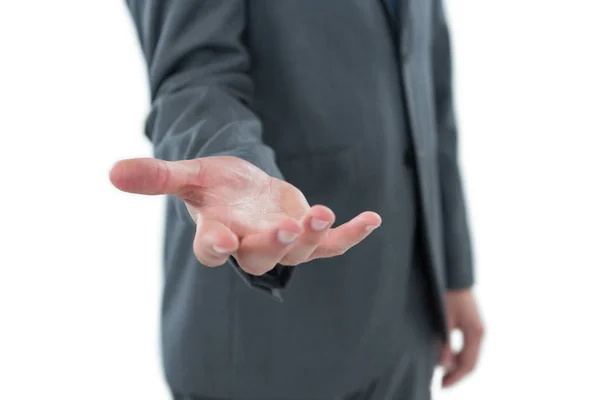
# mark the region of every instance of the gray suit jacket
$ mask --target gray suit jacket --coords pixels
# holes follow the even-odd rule
[[[256,398],[286,398],[292,392],[300,398],[331,394],[340,387],[376,374],[397,354],[395,338],[402,334],[403,271],[409,266],[416,210],[423,222],[431,291],[441,325],[444,291],[472,286],[473,274],[468,227],[457,157],[457,137],[452,97],[449,35],[440,0],[400,0],[398,16],[392,14],[383,0],[127,0],[148,66],[152,107],[145,129],[159,159],[177,160],[218,155],[232,155],[246,159],[273,176],[289,181],[303,191],[310,202],[331,206],[341,222],[367,209],[381,213],[384,225],[368,239],[342,257],[312,262],[295,268],[294,276],[281,267],[262,277],[242,276],[254,287],[282,293],[286,301],[282,305],[247,288],[232,268],[200,268],[192,252],[194,225],[180,201],[170,198],[167,207],[163,317],[163,352],[168,383],[179,391],[224,397],[251,393]],[[414,171],[406,174],[407,155],[414,154]],[[419,198],[419,205],[411,205],[412,198]]]

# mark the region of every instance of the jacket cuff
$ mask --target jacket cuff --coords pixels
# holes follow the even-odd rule
[[[466,268],[462,270],[458,270],[453,268],[446,271],[446,290],[459,290],[471,288],[474,284],[475,280],[472,268]]]
[[[252,289],[258,292],[262,293],[283,304],[282,290],[286,288],[293,274],[295,267],[291,266],[276,265],[273,269],[261,276],[252,275],[242,270],[234,256],[229,258],[229,263],[246,284]]]

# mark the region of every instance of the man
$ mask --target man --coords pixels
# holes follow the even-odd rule
[[[326,0],[128,0],[148,66],[152,104],[145,131],[154,144],[156,158],[120,161],[111,172],[111,180],[118,189],[141,194],[168,194],[163,312],[163,354],[167,381],[176,399],[330,400],[335,399],[427,399],[434,366],[439,362],[448,368],[443,384],[452,386],[474,367],[483,331],[471,289],[474,281],[466,214],[457,159],[456,130],[453,113],[448,32],[440,0]],[[465,346],[454,355],[447,342],[449,330],[462,330]],[[335,219],[348,222],[332,229]]]

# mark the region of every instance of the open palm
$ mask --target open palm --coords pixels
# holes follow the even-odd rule
[[[301,191],[287,182],[271,177],[247,161],[234,157],[220,156],[190,160],[171,162],[150,158],[133,159],[120,161],[111,170],[110,179],[114,186],[126,192],[150,195],[170,194],[184,201],[190,214],[197,223],[194,252],[199,261],[206,266],[218,266],[224,264],[231,255],[235,257],[243,270],[254,275],[262,275],[278,264],[295,265],[317,258],[333,257],[342,254],[362,240],[381,223],[381,218],[373,212],[365,212],[333,230],[334,212],[323,205],[310,206]]]

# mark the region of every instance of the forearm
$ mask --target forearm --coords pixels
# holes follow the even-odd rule
[[[456,161],[450,160],[445,161],[440,156],[440,181],[442,196],[442,205],[445,248],[446,276],[446,288],[451,289],[462,289],[471,287],[475,281],[470,233],[467,214],[460,173]]]
[[[437,0],[434,15],[434,43],[432,57],[432,62],[434,66],[434,73],[437,119],[438,143],[438,162],[439,170],[443,219],[443,234],[445,245],[446,279],[446,285],[448,289],[460,289],[472,286],[474,282],[474,271],[465,197],[459,165],[457,129],[453,100],[451,47],[449,31],[443,9],[442,0]]]
[[[147,65],[152,107],[146,122],[146,135],[151,139],[156,157],[168,161],[184,160],[212,156],[235,156],[249,161],[273,177],[282,179],[272,149],[263,143],[261,122],[251,109],[253,86],[247,72],[249,67],[249,57],[241,39],[245,23],[244,0],[212,0],[200,1],[178,0],[128,0],[127,4],[136,28]],[[279,290],[285,287],[291,276],[292,269],[278,266],[264,276],[256,277],[243,272],[233,257],[230,262],[242,278],[252,287],[280,299]],[[182,201],[178,201],[177,210],[180,218],[187,223],[193,223]]]
[[[152,140],[156,157],[168,160],[177,160],[220,155],[228,155],[240,157],[256,165],[272,176],[280,178],[281,174],[276,166],[272,150],[262,142],[262,127],[258,118],[251,110],[253,84],[247,73],[249,66],[249,57],[241,39],[245,24],[244,0],[201,1],[128,0],[127,4],[136,27],[148,69],[152,108],[146,123],[146,134]]]
[[[220,87],[198,85],[180,90],[173,93],[160,94],[155,101],[147,121],[146,132],[152,141],[156,157],[170,161],[224,155],[240,157],[259,167],[272,176],[283,179],[275,163],[275,158],[272,149],[263,143],[261,136],[262,128],[259,119],[236,97]]]

